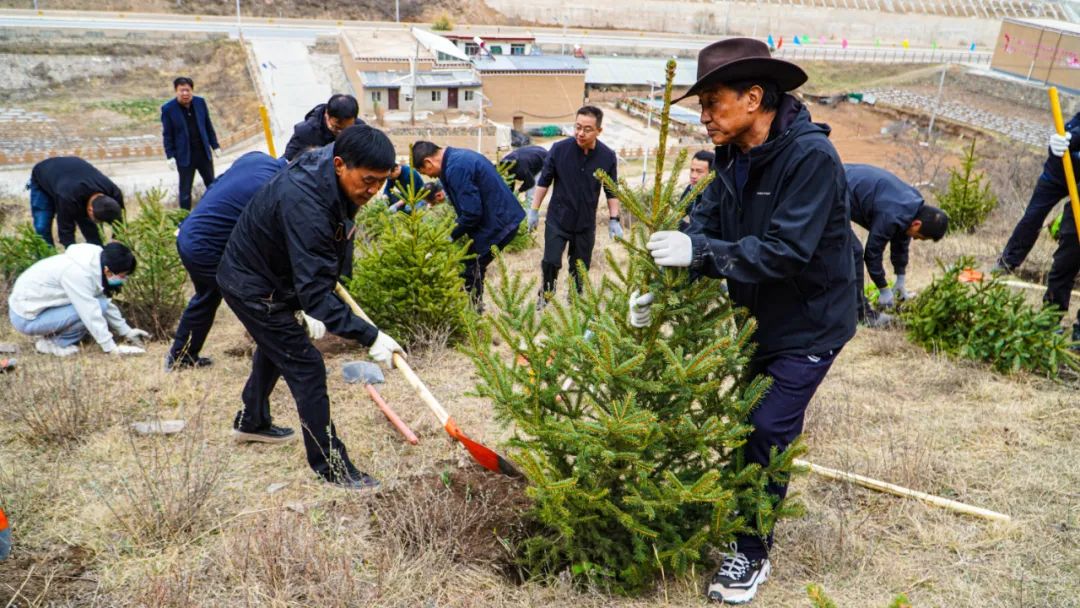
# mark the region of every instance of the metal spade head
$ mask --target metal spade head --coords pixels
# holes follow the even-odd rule
[[[342,368],[342,373],[344,378],[347,383],[380,384],[384,382],[384,376],[381,368],[376,364],[365,361],[352,361],[344,364]]]

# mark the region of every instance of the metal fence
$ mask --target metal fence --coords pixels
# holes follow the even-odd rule
[[[786,45],[772,54],[777,57],[794,60],[876,63],[951,63],[971,65],[990,65],[992,53],[979,51],[928,49],[878,48],[844,48],[813,46],[792,46]]]

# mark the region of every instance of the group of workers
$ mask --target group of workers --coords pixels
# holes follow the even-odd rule
[[[594,176],[597,168],[618,180],[618,162],[614,151],[602,142],[603,111],[587,104],[576,112],[573,135],[545,149],[528,145],[503,159],[515,183],[508,185],[495,165],[477,152],[420,141],[413,144],[409,167],[398,163],[393,145],[384,133],[357,120],[357,100],[341,94],[314,108],[296,128],[281,160],[256,151],[244,155],[215,180],[210,153],[218,144],[202,101],[192,96],[190,79],[174,82],[178,97],[161,108],[167,153],[181,171],[180,205],[189,204],[191,177],[199,170],[210,187],[178,232],[177,247],[195,288],[164,363],[169,370],[212,365],[200,352],[223,299],[256,342],[252,367],[232,429],[237,440],[277,443],[293,440],[295,430],[273,424],[269,396],[282,377],[296,401],[308,463],[325,481],[355,490],[379,484],[352,462],[331,421],[324,360],[311,341],[329,332],[368,347],[371,357],[390,366],[402,347],[390,336],[357,316],[334,294],[335,284],[351,268],[355,213],[383,190],[393,210],[412,211],[398,193],[428,189],[427,205],[449,200],[458,218],[451,238],[469,237],[474,258],[463,268],[463,284],[482,311],[484,274],[496,251],[510,243],[523,220],[535,231],[549,193],[536,310],[542,310],[554,295],[564,254],[575,289],[581,291],[594,248],[598,202],[606,200],[608,236],[623,237],[618,199]],[[745,446],[746,461],[766,465],[773,450],[784,450],[802,431],[805,409],[860,320],[873,327],[888,323],[888,316],[868,305],[863,295],[863,266],[878,289],[881,308],[908,296],[905,281],[910,239],[941,239],[948,227],[947,214],[925,203],[917,190],[881,168],[843,163],[829,139],[829,126],[812,122],[808,108],[791,92],[808,79],[800,67],[772,57],[764,42],[732,37],[705,47],[699,54],[697,80],[684,97],[696,97],[715,152],[700,151],[691,158],[688,190],[712,170],[717,177],[688,204],[681,229],[653,232],[646,246],[658,266],[687,268],[703,280],[725,280],[730,298],[757,319],[752,372],[769,376],[772,385],[749,417],[754,429]],[[110,299],[137,265],[132,253],[118,242],[102,246],[94,222],[116,220],[124,203],[119,189],[84,160],[65,158],[45,160],[34,169],[30,186],[35,228],[50,240],[52,215],[57,216],[63,253],[35,264],[16,281],[10,300],[10,320],[19,332],[38,337],[39,352],[70,355],[87,333],[108,353],[137,353],[146,332],[128,326]],[[707,597],[729,603],[748,603],[769,575],[771,536],[741,535],[709,582]],[[1028,213],[1033,214],[1063,195],[1063,179],[1048,164]],[[633,293],[627,305],[630,328],[650,327],[652,294]],[[1062,282],[1074,280],[1079,262],[1074,226],[1070,246],[1061,245]],[[1013,269],[1032,239],[1020,226],[1000,264]],[[1080,147],[1066,137],[1053,141],[1054,156]],[[883,265],[886,245],[896,278],[890,287]],[[786,483],[774,480],[768,489],[778,500],[787,493]],[[853,233],[851,221],[869,231],[864,246]],[[74,225],[81,228],[86,244],[74,244]],[[117,346],[112,331],[132,344]],[[526,193],[527,211],[513,190]]]

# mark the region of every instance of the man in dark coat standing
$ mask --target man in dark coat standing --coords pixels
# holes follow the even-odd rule
[[[193,95],[194,82],[189,77],[178,77],[173,81],[176,97],[160,107],[164,149],[170,168],[177,170],[179,177],[179,206],[184,209],[191,209],[191,191],[196,170],[207,188],[214,180],[214,167],[211,155],[220,156],[220,147],[204,98]]]
[[[451,235],[454,241],[466,235],[472,240],[469,252],[476,256],[466,261],[463,276],[466,289],[470,292],[474,306],[479,311],[483,311],[483,287],[487,267],[493,259],[492,246],[502,250],[513,240],[522,221],[525,217],[525,212],[493,164],[480,154],[469,150],[449,147],[443,149],[428,141],[418,141],[413,145],[412,158],[413,165],[423,175],[440,180],[457,215],[457,223]]]
[[[250,152],[237,159],[227,171],[217,178],[200,201],[199,205],[183,222],[177,235],[177,248],[182,262],[192,281],[195,291],[180,319],[171,349],[166,355],[165,366],[166,371],[189,367],[206,367],[212,364],[211,359],[199,355],[211,328],[222,297],[217,282],[217,269],[230,235],[240,215],[255,193],[288,164],[284,159],[276,159],[262,152]]]
[[[333,94],[327,103],[317,105],[305,115],[304,120],[294,125],[294,132],[285,149],[284,158],[291,161],[305,151],[313,147],[321,147],[333,142],[343,130],[357,123],[364,125],[363,121],[358,121],[359,102],[351,95]]]
[[[546,218],[543,259],[541,264],[542,283],[537,302],[537,310],[541,310],[555,291],[557,277],[562,264],[563,252],[567,251],[569,272],[579,293],[582,291],[585,278],[579,275],[578,261],[582,263],[587,271],[590,266],[596,231],[596,212],[602,184],[595,176],[596,170],[603,170],[614,182],[618,180],[617,170],[618,160],[614,151],[598,139],[602,131],[603,112],[598,107],[586,105],[578,110],[575,117],[574,136],[563,139],[552,145],[537,183],[538,188],[528,214],[528,228],[533,231],[539,223],[539,211],[553,183],[553,194]],[[623,237],[619,202],[614,193],[603,188],[608,207],[609,238]]]
[[[707,186],[685,232],[656,231],[646,244],[658,266],[690,268],[691,272],[709,278],[726,278],[733,303],[746,308],[758,323],[752,339],[758,344],[749,372],[770,376],[772,385],[749,416],[754,429],[742,450],[747,463],[768,464],[771,450],[783,451],[800,435],[807,406],[843,346],[855,333],[855,278],[850,240],[852,234],[843,166],[828,137],[829,127],[811,122],[809,111],[791,92],[808,79],[800,67],[771,57],[764,42],[746,38],[732,38],[709,45],[699,53],[697,81],[686,94],[699,97],[702,121],[716,147],[716,179]],[[725,555],[707,590],[707,597],[727,603],[748,603],[772,570],[768,555],[772,536],[738,535],[735,549]],[[652,293],[630,297],[630,324],[648,327]],[[766,489],[779,500],[786,496],[786,484],[770,483]],[[756,513],[741,513],[747,521],[755,522]]]
[[[945,212],[933,206],[927,205],[919,191],[884,169],[866,164],[846,164],[844,168],[850,195],[851,220],[870,232],[864,247],[855,236],[852,241],[856,272],[858,305],[857,320],[872,326],[884,325],[891,321],[891,316],[872,309],[865,297],[863,264],[879,291],[878,304],[884,309],[892,308],[897,298],[904,300],[908,297],[905,287],[909,247],[912,239],[940,241],[947,231],[949,218]],[[896,278],[893,288],[889,287],[883,263],[884,249],[888,245]]]
[[[242,394],[243,408],[234,419],[234,437],[239,441],[283,442],[292,438],[293,430],[272,424],[269,399],[278,378],[283,376],[295,400],[301,423],[308,463],[317,474],[329,482],[351,489],[374,487],[379,482],[354,466],[331,421],[324,360],[294,316],[299,310],[324,323],[329,332],[364,345],[375,360],[392,366],[393,353],[403,351],[396,341],[356,315],[333,292],[354,235],[356,211],[378,193],[395,164],[394,148],[384,133],[367,126],[354,126],[342,132],[333,145],[303,155],[259,190],[241,214],[227,244],[216,277],[224,299],[256,342],[251,374]]]
[[[77,224],[87,243],[103,245],[96,223],[117,221],[122,218],[123,202],[122,192],[113,182],[87,161],[73,156],[49,158],[33,166],[27,186],[30,192],[31,211],[34,229],[49,245],[53,245],[52,224],[56,218],[58,241],[66,248],[75,242],[75,228]]]

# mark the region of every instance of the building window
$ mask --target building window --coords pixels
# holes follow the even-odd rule
[[[381,102],[382,98],[381,91],[374,91],[371,93],[372,99],[375,102]]]
[[[466,90],[464,93],[464,100],[468,102],[469,101],[473,101],[474,99],[474,91],[470,90]]]
[[[479,45],[473,42],[465,42],[465,51],[466,55],[470,56],[474,56],[479,54]]]
[[[493,55],[502,55],[503,53],[503,49],[501,45],[494,45],[490,47],[490,53]]]
[[[525,55],[526,48],[524,44],[520,44],[516,43],[511,45],[511,55]]]
[[[431,98],[432,102],[438,102],[442,101],[442,90],[432,90],[431,93]]]

